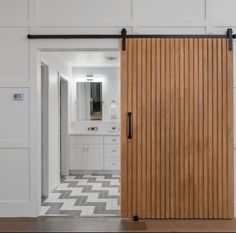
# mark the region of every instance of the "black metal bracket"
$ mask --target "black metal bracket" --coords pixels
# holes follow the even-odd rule
[[[125,28],[122,28],[121,32],[122,40],[122,50],[125,51],[126,49],[126,40],[127,32]]]
[[[232,28],[228,28],[227,31],[228,45],[229,50],[231,51],[233,48],[233,32]]]

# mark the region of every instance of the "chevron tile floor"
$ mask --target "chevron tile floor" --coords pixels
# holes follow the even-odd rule
[[[83,216],[87,217],[106,216],[120,216],[120,175],[114,175],[108,174],[100,175],[92,174],[90,175],[83,175],[69,176],[62,178],[61,184],[51,193],[47,199],[42,202],[41,209],[41,215],[52,216],[62,215],[69,216]]]

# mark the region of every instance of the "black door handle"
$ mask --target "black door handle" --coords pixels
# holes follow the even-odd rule
[[[130,112],[128,112],[128,139],[132,139],[132,113]]]

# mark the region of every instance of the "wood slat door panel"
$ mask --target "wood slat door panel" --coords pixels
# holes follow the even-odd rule
[[[127,39],[126,51],[122,51],[121,116],[122,120],[121,145],[121,218],[130,218],[137,214],[140,218],[169,218],[226,219],[233,218],[233,97],[232,51],[228,49],[228,39],[182,38],[173,39]],[[128,112],[132,112],[132,139],[128,139],[127,135],[128,127]]]

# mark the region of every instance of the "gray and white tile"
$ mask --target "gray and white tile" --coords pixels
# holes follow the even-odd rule
[[[53,191],[47,199],[43,201],[41,211],[41,215],[53,215],[51,216],[60,215],[87,216],[120,216],[120,176],[116,174],[114,175],[109,174],[99,175],[94,174],[88,175],[81,175],[83,174],[75,176],[68,176],[63,178],[60,185]]]

